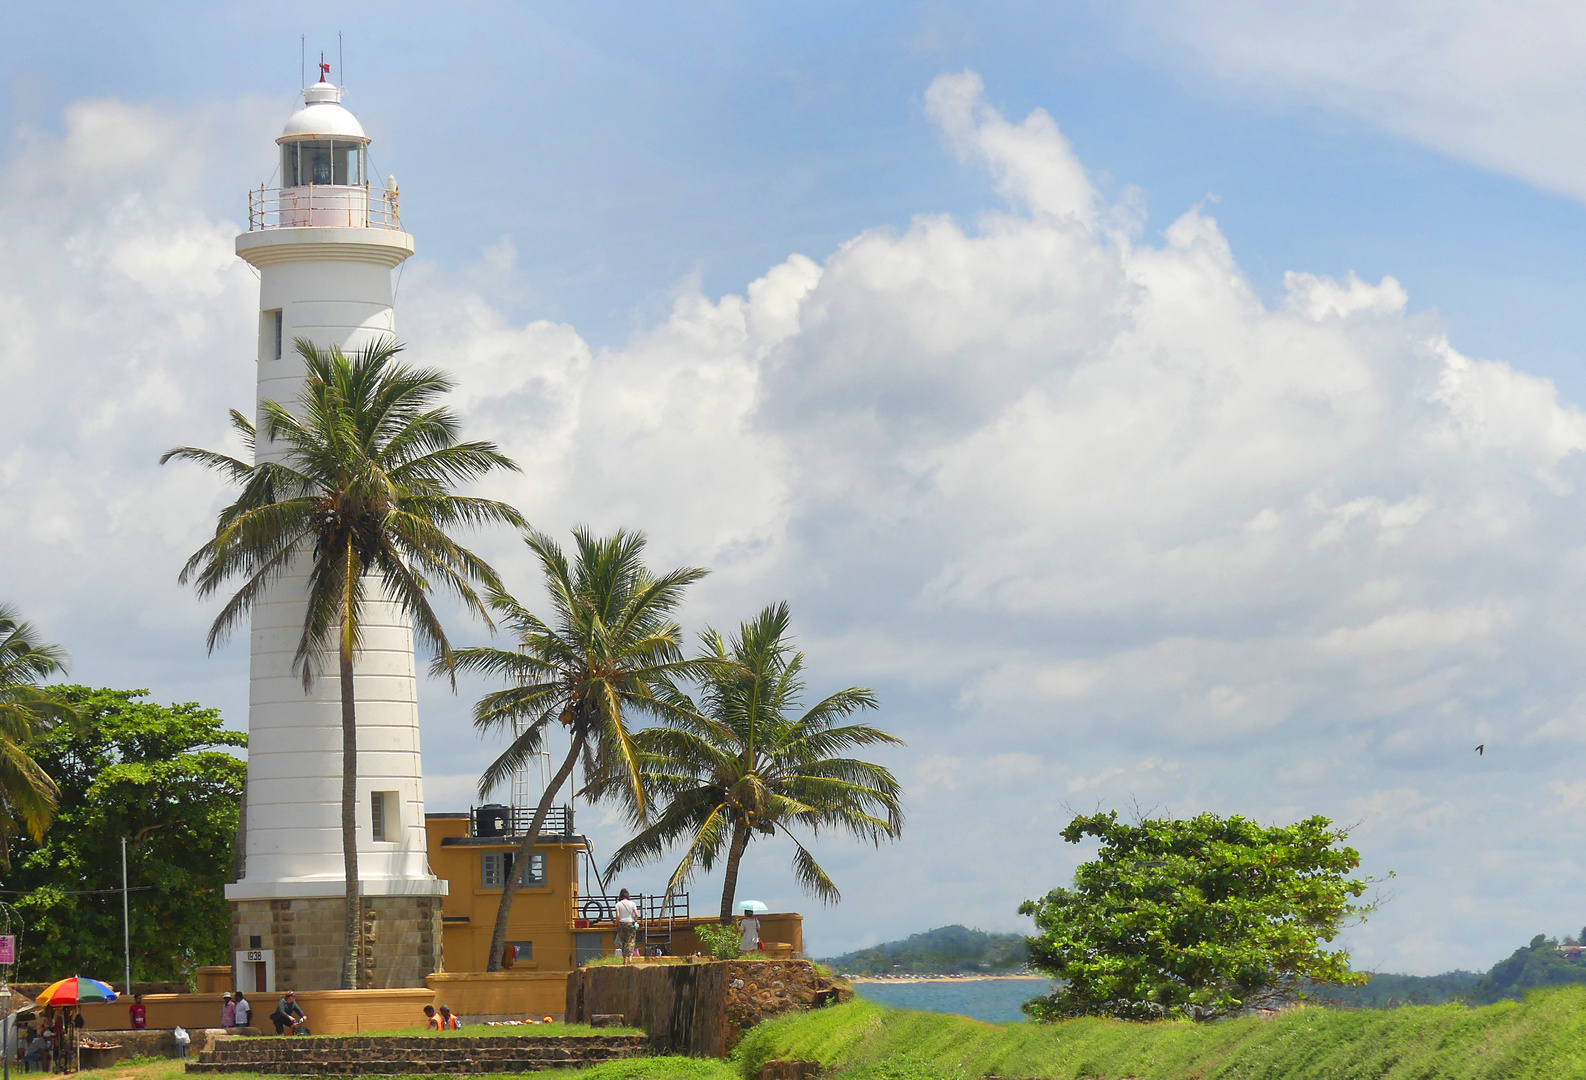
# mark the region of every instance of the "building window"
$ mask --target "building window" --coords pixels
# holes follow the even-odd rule
[[[391,842],[397,840],[399,833],[396,792],[371,792],[371,815],[372,837],[375,842]]]
[[[281,309],[262,310],[260,317],[259,334],[259,357],[260,361],[280,360],[283,354],[284,334],[283,313]]]
[[[597,932],[575,933],[575,960],[576,966],[581,967],[592,960],[599,959],[605,955],[604,948],[604,935]]]
[[[533,943],[528,941],[518,941],[514,942],[507,942],[503,957],[503,967],[520,962],[533,960]]]
[[[503,887],[506,875],[514,860],[513,854],[506,852],[492,852],[481,855],[481,887],[488,889],[498,889]],[[530,857],[526,872],[519,880],[519,887],[541,887],[545,885],[545,856],[543,852],[534,852]]]

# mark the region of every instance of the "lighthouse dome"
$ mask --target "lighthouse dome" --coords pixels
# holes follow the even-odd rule
[[[341,92],[340,88],[323,81],[303,90],[305,104],[288,119],[278,143],[307,139],[324,138],[350,139],[365,143],[369,141],[356,117],[340,104]]]

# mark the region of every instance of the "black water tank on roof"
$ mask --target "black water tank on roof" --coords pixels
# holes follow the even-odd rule
[[[475,837],[498,837],[508,834],[510,819],[510,808],[503,804],[486,804],[475,808],[474,833]]]

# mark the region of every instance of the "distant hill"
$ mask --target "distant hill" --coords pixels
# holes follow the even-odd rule
[[[1311,987],[1306,992],[1311,999],[1323,1005],[1346,1008],[1390,1008],[1402,1005],[1425,1005],[1459,1001],[1475,1006],[1522,998],[1528,989],[1572,983],[1586,983],[1586,950],[1575,948],[1576,938],[1565,937],[1563,950],[1558,939],[1539,935],[1484,973],[1459,970],[1431,976],[1373,974],[1367,985],[1359,988]],[[1028,959],[1023,935],[990,933],[953,924],[822,961],[837,971],[856,975],[913,974],[976,974],[1009,973],[1021,970]]]
[[[1432,976],[1421,976],[1390,974],[1373,974],[1365,987],[1311,986],[1304,991],[1310,999],[1324,1005],[1345,1008],[1383,1009],[1406,1005],[1435,1005],[1457,1000],[1474,1004],[1473,988],[1483,977],[1480,973],[1458,970]]]
[[[1501,1000],[1520,1000],[1528,989],[1572,983],[1586,983],[1586,960],[1579,949],[1560,950],[1558,940],[1538,934],[1531,942],[1483,973],[1455,971],[1433,976],[1377,974],[1362,988],[1314,987],[1306,993],[1319,1003],[1349,1008],[1385,1008],[1408,1004],[1436,1004],[1456,1000],[1472,1005],[1491,1004]],[[1576,945],[1573,938],[1565,938],[1566,947]]]
[[[904,940],[886,943],[822,961],[837,971],[858,975],[902,974],[976,974],[1013,972],[1022,969],[1028,956],[1023,935],[990,933],[957,925],[950,925],[911,935]]]

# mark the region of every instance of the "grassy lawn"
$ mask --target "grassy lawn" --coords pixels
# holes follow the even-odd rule
[[[674,1057],[661,1057],[615,1061],[583,1069],[562,1069],[531,1073],[469,1075],[469,1080],[523,1080],[530,1077],[552,1080],[685,1080],[739,1080],[739,1073],[730,1062]],[[83,1073],[95,1080],[185,1080],[184,1063],[173,1059],[130,1065],[123,1064]],[[239,1080],[282,1080],[276,1076],[267,1077],[256,1074],[221,1074]],[[454,1073],[445,1080],[457,1080]],[[424,1080],[415,1076],[411,1080]]]
[[[646,1034],[642,1029],[627,1027],[611,1027],[599,1028],[577,1023],[553,1023],[547,1024],[492,1026],[482,1024],[468,1025],[458,1030],[433,1031],[421,1026],[398,1029],[375,1030],[354,1033],[302,1035],[290,1037],[301,1039],[406,1036],[452,1037],[601,1036]],[[258,1036],[236,1036],[241,1039],[252,1040],[266,1039],[274,1041],[286,1037],[270,1034]]]
[[[1243,1018],[1204,1026],[1183,1022],[1137,1023],[1087,1019],[1049,1025],[980,1023],[960,1017],[892,1009],[861,1000],[760,1025],[747,1033],[733,1061],[668,1058],[628,1059],[583,1069],[534,1074],[561,1080],[741,1080],[773,1057],[815,1061],[831,1068],[837,1080],[976,1080],[989,1074],[1013,1080],[1523,1080],[1586,1080],[1586,985],[1535,991],[1526,1000],[1475,1008],[1454,1005],[1349,1011],[1309,1007],[1265,1018]],[[96,1071],[94,1080],[176,1080],[183,1075],[180,1061],[163,1060]],[[614,1030],[555,1024],[559,1031],[601,1035]],[[476,1027],[456,1034],[501,1031]]]
[[[991,1025],[953,1016],[889,1009],[862,1000],[765,1024],[748,1032],[737,1053],[740,1076],[750,1076],[766,1059],[789,1058],[816,1061],[836,1069],[842,1080],[928,1080],[995,1075],[1015,1080],[1040,1077],[1052,1080],[1439,1080],[1586,1080],[1586,986],[1536,991],[1525,1000],[1472,1009],[1457,1005],[1350,1011],[1306,1007],[1269,1018],[1244,1018],[1203,1026],[1186,1022],[1132,1023],[1089,1018],[1050,1025],[1019,1024]]]

